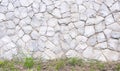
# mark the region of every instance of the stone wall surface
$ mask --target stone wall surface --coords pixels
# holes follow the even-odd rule
[[[115,61],[120,60],[120,0],[0,0],[0,59],[13,59],[14,57],[18,57],[20,58],[26,56],[32,56],[35,58],[51,59],[67,57],[77,57],[85,59],[95,59],[103,61]]]

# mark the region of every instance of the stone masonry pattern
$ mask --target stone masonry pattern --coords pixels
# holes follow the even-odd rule
[[[120,60],[120,0],[0,0],[0,59],[7,59],[11,60],[15,57],[22,58],[26,56],[31,56],[36,59],[41,58],[45,60],[60,58],[73,57],[78,57],[84,59],[96,59],[102,61],[115,61]]]

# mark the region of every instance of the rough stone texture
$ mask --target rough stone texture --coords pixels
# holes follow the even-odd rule
[[[20,58],[23,57],[21,53],[25,54],[27,56],[32,56],[35,58],[41,58],[45,60],[48,59],[53,59],[65,57],[75,57],[91,59],[95,59],[103,61],[115,61],[120,60],[119,58],[120,50],[120,1],[118,0],[0,0],[0,59],[9,59],[11,60],[15,56]]]

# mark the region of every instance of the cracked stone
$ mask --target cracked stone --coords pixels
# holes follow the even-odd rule
[[[97,36],[97,40],[98,42],[102,42],[106,41],[106,37],[105,37],[104,33],[98,33]]]
[[[112,31],[111,36],[113,37],[111,38],[118,39],[120,38],[120,32]]]
[[[31,37],[33,39],[38,39],[39,37],[39,33],[38,32],[34,30],[33,32],[32,30]]]
[[[95,30],[96,32],[100,32],[104,31],[105,27],[105,24],[103,22],[95,25]]]
[[[96,35],[91,36],[89,39],[88,37],[87,43],[88,45],[93,46],[97,44],[97,39]]]
[[[24,6],[28,6],[33,3],[34,0],[20,0],[21,5]]]
[[[6,20],[6,18],[4,14],[2,13],[0,13],[0,21]]]
[[[116,51],[111,51],[107,49],[102,51],[104,55],[108,61],[117,61],[119,58],[119,53],[115,52]]]
[[[119,2],[117,2],[113,4],[110,8],[111,11],[114,12],[120,11],[120,6]]]
[[[14,7],[12,3],[9,3],[8,6],[8,10],[10,11],[14,11]]]
[[[105,23],[106,25],[110,25],[110,24],[114,23],[114,20],[112,15],[108,15],[105,19]]]
[[[74,50],[70,50],[65,54],[68,58],[73,57],[80,57],[80,54],[78,53]]]
[[[49,28],[48,26],[46,35],[49,36],[54,36],[55,32],[54,28],[50,27]]]
[[[64,13],[69,11],[70,9],[69,10],[69,6],[66,2],[62,2],[64,3],[61,3],[60,8],[61,13]]]
[[[48,23],[48,26],[53,27],[58,24],[58,23],[57,19],[53,18],[49,19],[47,23]]]
[[[24,35],[22,38],[22,40],[25,42],[27,42],[32,38],[28,35]]]
[[[54,9],[52,13],[56,18],[61,18],[61,14],[59,9]]]
[[[115,31],[120,31],[120,25],[118,23],[114,23],[112,24],[107,26],[107,28],[112,30]]]
[[[94,26],[85,26],[85,31],[84,35],[87,37],[91,36],[91,35],[95,34],[95,31]]]
[[[41,3],[40,6],[40,12],[45,12],[46,10],[46,5],[43,3]]]
[[[101,42],[103,43],[99,43],[96,45],[95,46],[96,49],[106,49],[107,47],[107,42]]]
[[[24,33],[28,34],[32,32],[31,31],[34,29],[32,27],[28,25],[29,26],[23,26],[22,28],[24,32]]]
[[[41,26],[39,30],[40,35],[45,35],[47,31],[47,27],[45,26]]]
[[[109,39],[108,41],[108,45],[109,47],[108,48],[118,51],[120,51],[120,48],[118,46],[119,43],[118,40],[114,39]]]

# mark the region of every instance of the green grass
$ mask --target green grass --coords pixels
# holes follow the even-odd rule
[[[65,66],[65,61],[61,59],[59,60],[57,60],[55,67],[56,70],[58,71]]]
[[[88,69],[85,71],[103,71],[107,71],[108,67],[110,70],[112,65],[112,69],[115,69],[112,71],[120,71],[120,62],[112,63],[106,63],[95,60],[89,60],[85,61],[81,59],[77,58],[73,58],[63,59],[53,60],[45,62],[40,61],[42,60],[37,60],[37,61],[35,60],[31,57],[26,57],[24,60],[19,62],[20,61],[10,60],[12,61],[4,60],[0,60],[0,71],[21,71],[21,69],[19,67],[23,67],[21,68],[24,69],[26,71],[43,71],[43,69],[47,71],[64,71],[64,69],[68,68],[72,70],[70,71],[76,71],[79,69],[75,69],[77,68],[75,67],[80,68],[80,71],[84,71],[86,70],[82,70],[82,69],[86,69],[86,68]],[[19,66],[17,67],[15,66]]]
[[[83,64],[83,60],[76,57],[72,58],[70,58],[68,59],[68,63],[73,66],[77,65],[82,66]]]
[[[32,68],[34,64],[34,61],[32,57],[27,57],[26,59],[25,57],[24,66],[24,67],[28,68]]]

